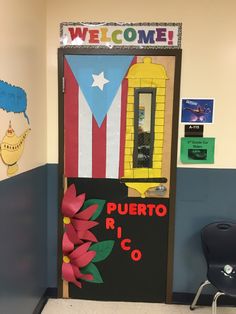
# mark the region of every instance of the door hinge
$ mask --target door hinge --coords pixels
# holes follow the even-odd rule
[[[62,77],[62,93],[65,93],[65,79],[66,78]]]

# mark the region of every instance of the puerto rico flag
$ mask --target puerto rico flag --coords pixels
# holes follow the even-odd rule
[[[130,66],[137,61],[135,56],[88,55],[66,55],[64,61],[64,76],[65,82],[64,105],[64,160],[65,167],[64,172],[66,177],[97,178],[119,178],[123,176],[124,172],[124,158],[125,136],[128,82],[125,77]]]

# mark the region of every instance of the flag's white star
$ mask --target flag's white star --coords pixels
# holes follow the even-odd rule
[[[102,90],[103,92],[104,85],[108,83],[110,81],[108,80],[104,77],[104,72],[99,73],[101,74],[95,75],[97,74],[92,74],[94,82],[93,80],[93,82],[92,87],[96,87],[96,86]]]

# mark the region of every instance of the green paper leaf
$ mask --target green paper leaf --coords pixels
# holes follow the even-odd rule
[[[114,241],[112,240],[108,240],[104,241],[92,244],[89,249],[89,251],[95,251],[96,253],[96,255],[92,261],[94,262],[98,262],[103,260],[107,258],[110,254],[112,250],[114,245]]]
[[[90,219],[90,220],[94,221],[101,213],[103,209],[104,205],[106,201],[105,200],[97,199],[89,199],[84,202],[83,209],[84,209],[91,205],[97,204],[98,206],[97,210],[95,212]]]
[[[99,283],[103,283],[103,280],[98,269],[95,264],[91,263],[86,266],[87,267],[81,268],[81,272],[84,274],[89,274],[93,275],[93,280],[84,280],[88,282]]]

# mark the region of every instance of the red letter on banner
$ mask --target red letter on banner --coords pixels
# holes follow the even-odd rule
[[[132,248],[131,247],[126,245],[129,243],[130,245],[131,241],[131,240],[127,238],[125,240],[124,238],[121,242],[121,247],[124,251],[128,251]]]
[[[137,249],[133,250],[131,253],[131,257],[133,261],[139,261],[141,259],[142,255],[141,251]]]
[[[99,32],[100,31],[96,29],[94,30],[89,30],[90,37],[89,42],[90,43],[99,43],[99,37],[98,39]]]
[[[167,213],[167,207],[163,204],[158,204],[155,209],[156,215],[160,217],[162,217],[166,215]]]
[[[112,211],[115,211],[116,209],[116,204],[114,203],[107,203],[107,214],[109,214],[110,215]]]
[[[117,238],[120,239],[122,238],[122,227],[118,226],[120,227],[117,227]]]
[[[107,230],[110,229],[114,230],[115,228],[115,220],[112,218],[106,218],[106,228]]]
[[[70,27],[68,29],[70,33],[71,39],[72,40],[73,40],[78,37],[82,39],[84,41],[85,41],[86,33],[87,35],[88,28],[82,28],[78,27],[74,28]]]

